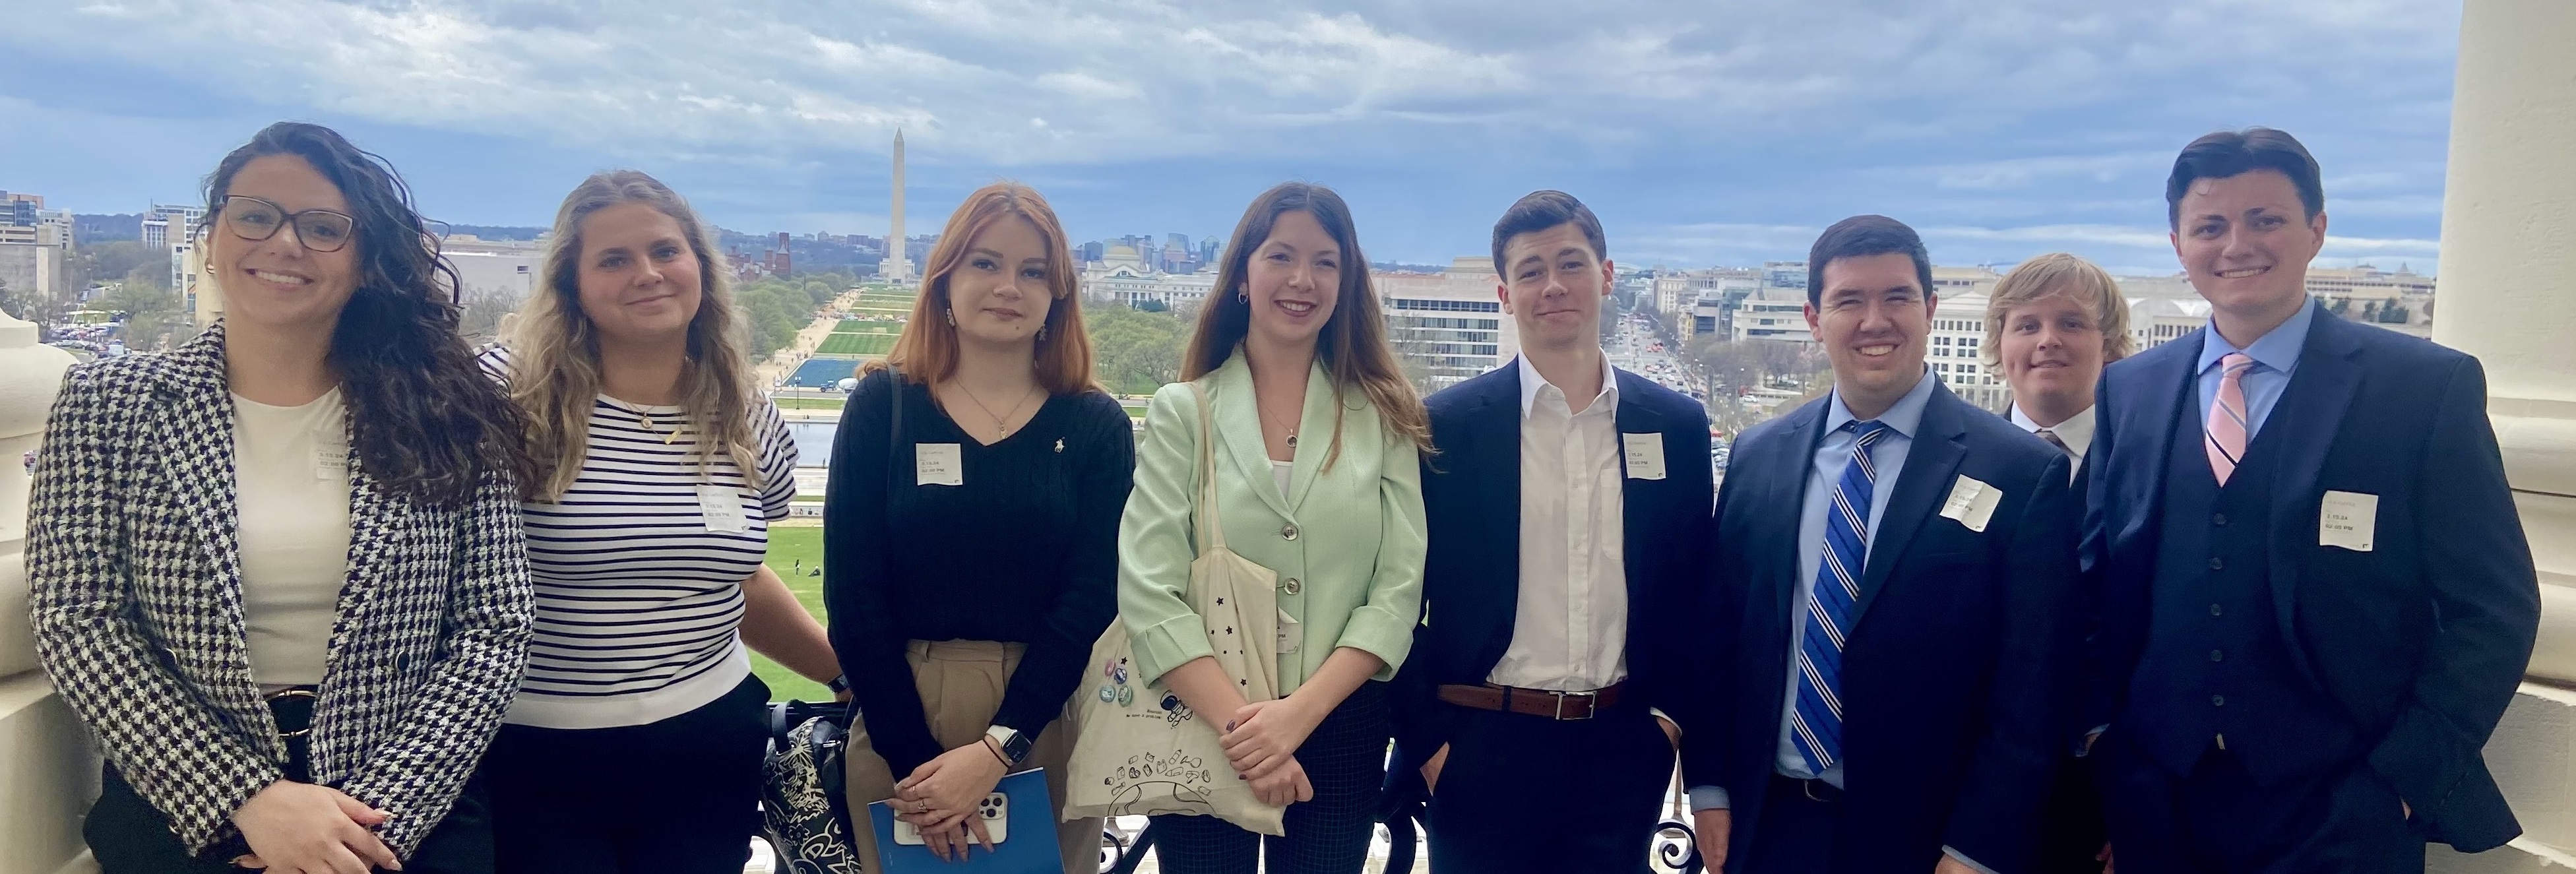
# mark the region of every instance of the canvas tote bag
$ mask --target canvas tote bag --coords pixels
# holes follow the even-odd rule
[[[1066,818],[1169,814],[1212,815],[1259,834],[1282,835],[1284,807],[1263,804],[1230,765],[1220,742],[1220,724],[1232,714],[1198,714],[1162,685],[1133,682],[1133,650],[1124,621],[1114,621],[1093,646],[1091,668],[1077,717],[1077,740],[1069,762]],[[1205,622],[1216,661],[1249,703],[1278,697],[1276,573],[1229,550],[1219,518],[1210,404],[1202,385],[1192,382],[1200,428],[1193,513],[1196,553],[1190,568],[1188,600]]]

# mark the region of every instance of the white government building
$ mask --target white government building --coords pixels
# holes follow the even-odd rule
[[[2488,374],[2489,409],[2540,576],[2543,607],[2538,643],[2521,689],[2486,747],[2486,758],[2526,832],[2509,847],[2467,857],[2438,846],[2427,851],[2433,874],[2519,874],[2576,868],[2576,306],[2576,209],[2576,169],[2565,144],[2576,141],[2576,54],[2566,51],[2567,35],[2576,32],[2576,4],[2560,0],[2464,0],[2441,233],[2442,311],[2431,338],[2480,357]],[[0,315],[0,788],[0,874],[87,874],[95,870],[79,837],[79,822],[96,790],[99,765],[85,734],[36,665],[28,629],[25,572],[27,467],[18,460],[38,446],[45,414],[71,356],[37,343],[35,326]],[[1490,284],[1480,294],[1401,279],[1386,297],[1413,301],[1491,301]],[[1399,311],[1496,322],[1495,363],[1516,344],[1499,313],[1407,308]]]

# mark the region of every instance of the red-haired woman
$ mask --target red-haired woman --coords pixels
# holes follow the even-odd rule
[[[983,827],[971,814],[1003,775],[1043,766],[1058,805],[1067,797],[1062,775],[1073,742],[1065,714],[1096,639],[1115,615],[1116,536],[1135,461],[1130,420],[1115,400],[1095,386],[1067,240],[1053,212],[1036,191],[1007,181],[978,190],[953,214],[933,252],[912,315],[882,368],[873,368],[850,397],[835,438],[826,504],[826,589],[831,638],[864,718],[853,726],[847,783],[853,808],[886,798],[942,857],[962,857]],[[1067,874],[1095,870],[1100,833],[1097,819],[1058,824]],[[854,836],[867,865],[877,865],[872,830],[861,827]]]

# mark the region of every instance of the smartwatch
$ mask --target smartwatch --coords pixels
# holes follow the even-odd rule
[[[994,725],[987,730],[986,736],[992,739],[1007,761],[1009,767],[1018,768],[1028,759],[1033,747],[1033,742],[1028,736],[1009,727]]]
[[[826,683],[829,690],[835,694],[845,693],[849,691],[849,686],[845,674],[834,678]]]

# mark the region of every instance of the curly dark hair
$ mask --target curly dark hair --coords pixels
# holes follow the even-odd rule
[[[459,275],[439,252],[437,240],[415,208],[408,187],[383,158],[357,148],[336,131],[309,123],[279,121],[227,155],[205,182],[207,214],[197,233],[213,228],[233,178],[252,160],[273,155],[299,156],[338,188],[351,207],[359,277],[356,289],[339,315],[326,359],[338,373],[352,431],[351,452],[387,491],[430,505],[455,506],[470,501],[483,475],[496,473],[524,483],[532,469],[519,439],[525,430],[521,411],[479,367],[459,332]]]

